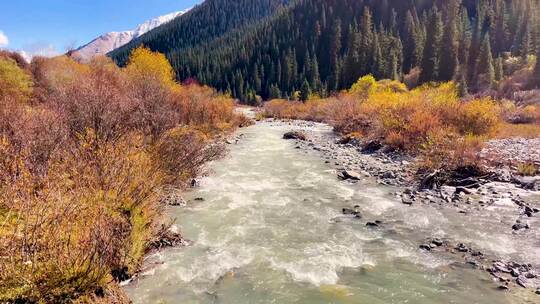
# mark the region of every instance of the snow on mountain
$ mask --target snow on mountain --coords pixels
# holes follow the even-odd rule
[[[152,19],[140,25],[133,30],[120,32],[113,32],[107,33],[95,39],[89,43],[81,47],[74,52],[73,56],[83,61],[88,61],[97,56],[104,55],[124,45],[148,32],[153,29],[168,22],[186,13],[188,10],[181,11],[172,13]]]

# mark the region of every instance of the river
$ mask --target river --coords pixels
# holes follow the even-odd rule
[[[522,303],[511,293],[499,291],[487,273],[470,268],[448,257],[432,254],[418,249],[418,245],[427,237],[457,235],[465,239],[473,239],[484,248],[506,251],[508,243],[503,234],[487,235],[484,231],[469,230],[457,214],[419,206],[406,206],[394,195],[396,188],[379,185],[367,178],[355,184],[338,180],[334,169],[316,153],[295,148],[295,142],[282,140],[283,133],[290,130],[288,126],[264,122],[239,131],[244,135],[237,145],[231,145],[228,156],[209,165],[210,175],[202,180],[201,186],[186,196],[190,203],[188,207],[170,209],[171,215],[177,219],[177,227],[184,237],[192,241],[192,246],[169,249],[147,257],[145,269],[138,279],[124,287],[134,303],[361,303],[430,303]],[[360,220],[343,216],[340,209],[358,204],[364,217]],[[381,228],[366,228],[366,221],[382,220]],[[318,124],[313,132],[331,132],[330,128]]]

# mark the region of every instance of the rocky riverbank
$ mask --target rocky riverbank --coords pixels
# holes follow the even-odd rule
[[[294,140],[297,148],[306,152],[317,151],[326,161],[334,167],[339,178],[345,182],[354,183],[363,178],[371,178],[380,184],[396,187],[395,196],[407,205],[424,205],[428,208],[444,209],[452,209],[463,216],[463,226],[479,217],[493,213],[500,217],[499,229],[506,229],[511,237],[535,244],[538,251],[540,247],[540,177],[523,177],[518,175],[517,168],[511,165],[517,162],[528,162],[540,159],[534,155],[540,155],[540,143],[538,139],[496,140],[488,143],[482,153],[485,158],[496,156],[498,160],[485,176],[468,178],[456,181],[450,186],[421,187],[422,182],[416,174],[415,159],[398,153],[386,151],[384,147],[374,143],[368,143],[353,139],[342,138],[330,130],[325,133],[311,131],[317,123],[302,121],[291,121],[269,120],[272,124],[289,126],[291,132],[283,138]],[[540,262],[521,260],[511,261],[498,256],[472,248],[461,240],[444,239],[440,240],[426,236],[426,242],[419,244],[419,250],[424,250],[434,254],[446,255],[450,254],[461,258],[465,265],[489,272],[499,289],[526,288],[540,295]]]

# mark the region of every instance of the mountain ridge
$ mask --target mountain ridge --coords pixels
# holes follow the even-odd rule
[[[191,8],[184,10],[175,12],[153,18],[145,22],[140,24],[132,30],[122,31],[112,31],[99,36],[88,43],[77,48],[73,53],[74,57],[82,61],[88,61],[97,56],[105,55],[114,50],[125,45],[131,41],[162,25],[167,23],[187,13]]]

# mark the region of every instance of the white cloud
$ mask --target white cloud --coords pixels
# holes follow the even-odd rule
[[[5,35],[3,31],[0,30],[0,47],[5,46],[7,46],[9,44],[9,40],[7,36]]]
[[[31,61],[32,58],[37,56],[46,57],[52,57],[57,56],[61,54],[52,44],[45,42],[39,42],[26,45],[22,48],[19,52],[26,60]]]
[[[26,62],[30,63],[32,60],[32,56],[30,55],[26,52],[22,50],[23,51],[18,51],[18,52],[26,61]]]

